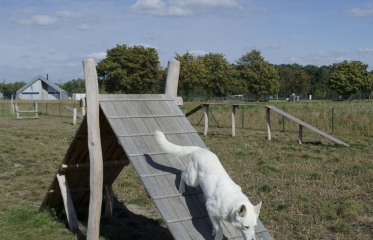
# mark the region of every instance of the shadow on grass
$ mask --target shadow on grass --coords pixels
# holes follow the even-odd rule
[[[100,239],[121,240],[138,240],[162,239],[169,240],[173,239],[167,228],[163,226],[163,219],[155,219],[140,215],[130,211],[124,204],[115,197],[113,199],[113,217],[110,219],[101,216],[100,227]],[[87,239],[86,232],[88,221],[88,206],[76,207],[76,212],[80,227],[81,232],[77,234],[77,239],[82,240]],[[60,207],[56,209],[56,215],[59,221],[62,221],[67,229],[70,229],[62,207]],[[104,200],[102,208],[104,210]]]

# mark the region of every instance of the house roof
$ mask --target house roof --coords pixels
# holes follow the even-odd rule
[[[18,90],[17,89],[17,94],[23,91],[34,83],[38,80],[40,80],[44,82],[50,86],[52,87],[59,92],[65,92],[66,94],[66,91],[65,91],[59,87],[55,84],[45,78],[40,75],[38,75],[38,76],[34,78],[34,79],[29,82],[24,86]]]

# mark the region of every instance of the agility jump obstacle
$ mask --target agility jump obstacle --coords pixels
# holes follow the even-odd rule
[[[235,109],[240,107],[264,107],[266,110],[266,117],[267,135],[267,139],[271,141],[271,134],[270,113],[270,109],[277,113],[299,124],[299,134],[298,143],[301,144],[303,140],[302,139],[302,131],[304,127],[334,142],[345,146],[349,146],[349,145],[335,138],[308,124],[281,110],[274,106],[264,105],[237,104],[230,104],[208,103],[204,103],[199,105],[185,114],[186,118],[187,117],[195,113],[200,109],[204,108],[205,125],[204,132],[205,137],[208,131],[208,117],[209,105],[227,105],[232,106],[232,116],[231,120],[232,132],[232,136],[235,136]]]
[[[178,157],[162,152],[154,138],[155,129],[164,132],[168,140],[176,145],[207,147],[177,105],[175,98],[167,94],[157,95],[140,94],[124,95],[97,95],[96,113],[92,111],[94,95],[95,91],[87,91],[87,115],[83,120],[49,188],[39,209],[39,213],[45,209],[61,206],[65,207],[70,228],[74,232],[79,230],[76,219],[75,207],[89,204],[88,234],[87,239],[99,239],[99,224],[103,191],[106,199],[104,215],[112,216],[112,185],[125,165],[132,164],[145,187],[147,192],[161,215],[174,239],[214,239],[211,235],[212,226],[206,210],[204,197],[200,187],[186,187],[186,192],[181,195],[178,191],[181,173],[189,157]],[[241,232],[237,230],[228,222],[221,222],[225,236],[231,240],[243,240]],[[256,238],[265,240],[273,239],[260,221],[256,229]],[[87,86],[95,82],[85,75],[85,76]],[[92,65],[90,71],[94,69],[94,60],[84,60]],[[97,119],[97,125],[91,121]],[[92,151],[93,146],[97,152]],[[95,83],[97,87],[97,77]]]
[[[15,105],[17,117],[18,121],[20,119],[38,119],[38,103],[35,103],[35,110],[22,111],[21,112],[18,108],[17,104]],[[34,117],[21,117],[20,118],[19,113],[34,113],[37,115]]]

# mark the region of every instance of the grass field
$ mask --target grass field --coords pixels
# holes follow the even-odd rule
[[[224,107],[211,109],[222,128],[217,128],[211,117],[208,137],[201,136],[206,145],[218,156],[226,170],[235,182],[239,184],[254,204],[263,201],[260,218],[275,239],[373,239],[373,170],[372,133],[370,129],[373,117],[371,102],[319,102],[296,104],[284,102],[270,103],[280,108],[293,109],[295,116],[327,132],[331,134],[331,106],[337,108],[334,136],[350,145],[350,147],[341,147],[307,130],[303,132],[303,145],[297,144],[298,134],[298,126],[285,122],[286,132],[282,132],[282,117],[271,115],[273,129],[271,141],[266,140],[264,108],[245,108],[245,128],[241,130],[241,109],[237,110],[237,118],[236,137],[230,137],[230,108]],[[71,124],[73,117],[55,117],[42,115],[38,120],[15,120],[15,117],[0,117],[0,224],[0,239],[83,239],[86,231],[87,209],[77,209],[82,235],[77,237],[69,233],[64,215],[60,209],[48,211],[37,215],[36,212],[53,177],[78,127]],[[137,205],[146,212],[154,211],[154,206],[146,195],[140,181],[130,164],[122,172],[113,186],[116,202],[114,209],[114,218],[110,224],[102,220],[101,239],[170,239],[164,224],[158,217],[141,216],[126,209],[127,204]],[[200,102],[186,102],[182,108],[185,113]],[[189,117],[192,124],[196,124],[203,113],[199,112]],[[326,109],[319,112],[319,120],[316,119],[313,109]],[[200,134],[203,130],[203,120],[199,126],[194,126]],[[346,117],[337,125],[342,109]],[[349,125],[355,121],[359,121],[358,125]],[[366,129],[360,129],[366,123]]]

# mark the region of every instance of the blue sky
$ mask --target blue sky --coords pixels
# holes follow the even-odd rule
[[[47,72],[51,81],[62,84],[74,78],[83,78],[82,59],[93,58],[97,62],[106,56],[106,50],[113,48],[118,44],[151,46],[157,49],[162,67],[167,67],[167,61],[174,59],[175,53],[184,54],[187,50],[196,54],[213,53],[223,53],[231,64],[245,53],[255,49],[260,50],[266,61],[276,64],[291,63],[322,65],[328,65],[346,60],[358,60],[369,65],[369,71],[373,69],[373,2],[365,1],[322,1],[318,0],[310,1],[299,0],[289,1],[263,0],[162,0],[88,1],[48,0],[44,1],[28,0],[0,0],[0,80],[6,79],[6,83],[20,81],[28,82],[38,75],[46,76]]]

